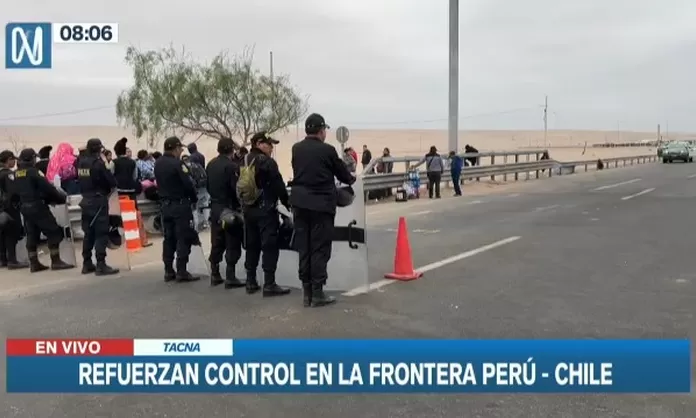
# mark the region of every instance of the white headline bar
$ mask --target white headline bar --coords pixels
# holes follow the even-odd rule
[[[133,352],[134,356],[233,356],[233,339],[135,339],[134,342]]]

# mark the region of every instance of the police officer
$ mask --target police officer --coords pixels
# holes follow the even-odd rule
[[[350,173],[333,146],[325,143],[328,126],[320,114],[312,114],[306,119],[305,126],[306,138],[292,146],[292,160],[293,176],[291,198],[294,213],[295,245],[299,253],[299,276],[303,284],[304,306],[322,306],[334,303],[336,299],[327,295],[322,291],[328,277],[327,268],[331,256],[334,222],[337,205],[337,196],[335,178],[346,184],[353,184],[356,180]]]
[[[224,253],[226,262],[225,289],[245,287],[245,283],[235,278],[236,265],[241,257],[243,234],[243,221],[233,213],[241,213],[241,208],[236,193],[236,188],[239,171],[238,164],[233,160],[235,143],[230,139],[220,139],[217,148],[219,155],[210,161],[206,169],[207,177],[207,190],[211,199],[211,251],[209,259],[211,266],[211,285],[216,286],[223,283],[219,267]],[[223,212],[230,215],[225,219],[220,219]]]
[[[109,196],[117,186],[116,178],[106,167],[102,142],[94,137],[87,142],[85,153],[77,162],[79,185],[82,197],[80,204],[82,212],[82,227],[84,234],[82,253],[83,259],[82,274],[94,273],[98,276],[118,274],[119,270],[111,267],[106,264],[109,225]],[[93,249],[95,253],[97,264],[93,264],[92,255]]]
[[[196,192],[188,169],[180,158],[184,148],[179,138],[175,137],[168,137],[164,143],[164,154],[156,161],[154,171],[159,193],[164,237],[163,244],[163,259],[165,270],[165,281],[189,282],[199,280],[200,277],[193,276],[186,270],[192,245],[199,243],[198,235],[193,228],[193,216],[192,205],[197,202]],[[174,268],[175,253],[176,255],[176,272]]]
[[[245,229],[246,256],[245,267],[247,275],[246,282],[246,290],[248,294],[254,294],[260,290],[256,275],[259,262],[262,254],[261,266],[264,274],[263,297],[278,296],[289,294],[290,290],[277,285],[275,275],[279,257],[278,232],[280,225],[280,216],[276,208],[278,200],[289,209],[289,200],[287,190],[277,164],[271,157],[274,145],[280,142],[260,131],[251,138],[251,150],[244,158],[238,185],[238,191],[245,180],[244,173],[245,167],[253,169],[256,187],[260,193],[255,201],[251,202],[240,199],[243,206]]]
[[[27,237],[27,248],[30,264],[31,273],[47,270],[49,268],[39,262],[37,250],[42,232],[46,237],[50,254],[52,270],[62,270],[74,268],[74,266],[61,260],[59,252],[59,246],[64,236],[64,231],[58,224],[48,205],[65,204],[67,199],[67,195],[55,188],[35,166],[36,160],[36,152],[32,149],[23,149],[19,155],[18,168],[14,174],[14,180],[10,182],[11,193],[18,195],[20,202],[20,211],[24,218]]]
[[[27,268],[29,263],[18,262],[16,252],[17,245],[23,232],[22,227],[18,196],[10,193],[9,182],[14,178],[13,169],[16,163],[16,158],[11,151],[5,150],[0,153],[0,217],[5,216],[4,222],[0,220],[0,267],[6,267],[11,270]]]

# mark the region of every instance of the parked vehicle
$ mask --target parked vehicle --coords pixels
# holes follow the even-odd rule
[[[688,163],[693,161],[693,157],[696,156],[696,150],[691,154],[689,147],[686,143],[680,142],[673,142],[669,143],[662,153],[662,159],[663,163],[671,163],[675,161],[683,161],[684,163]]]

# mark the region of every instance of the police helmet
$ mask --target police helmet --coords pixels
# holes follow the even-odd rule
[[[87,141],[86,148],[88,152],[92,154],[95,153],[99,153],[103,149],[103,145],[100,139],[96,138],[92,138]]]
[[[355,198],[355,193],[352,187],[347,185],[337,186],[337,207],[345,207],[350,206],[353,202]]]
[[[284,250],[297,251],[294,247],[294,228],[293,223],[291,218],[280,214],[282,221],[279,227],[278,232],[277,240],[278,246],[280,250]]]
[[[14,220],[10,216],[10,215],[3,211],[4,212],[0,212],[0,229],[1,229],[6,225],[7,225]]]
[[[223,229],[227,229],[244,225],[244,220],[243,216],[240,212],[229,209],[224,209],[220,215],[220,222],[223,228]]]

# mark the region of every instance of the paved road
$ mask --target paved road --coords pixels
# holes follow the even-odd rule
[[[414,338],[643,338],[694,337],[695,333],[696,277],[692,272],[693,208],[696,203],[696,164],[654,165],[534,181],[495,195],[370,207],[370,268],[376,290],[342,298],[340,304],[320,310],[302,308],[298,295],[271,301],[238,292],[207,288],[206,284],[167,285],[160,281],[159,266],[144,267],[121,277],[106,280],[69,278],[55,285],[35,285],[29,289],[14,288],[0,295],[0,335],[18,337],[61,336],[179,337]],[[0,396],[1,417],[304,417],[308,416],[355,417],[562,417],[637,417],[655,418],[694,417],[696,401],[692,396],[528,396],[363,395],[341,396],[296,395],[190,396]],[[408,217],[415,264],[428,270],[422,280],[406,283],[381,282],[381,276],[392,264],[395,218],[401,214]]]

